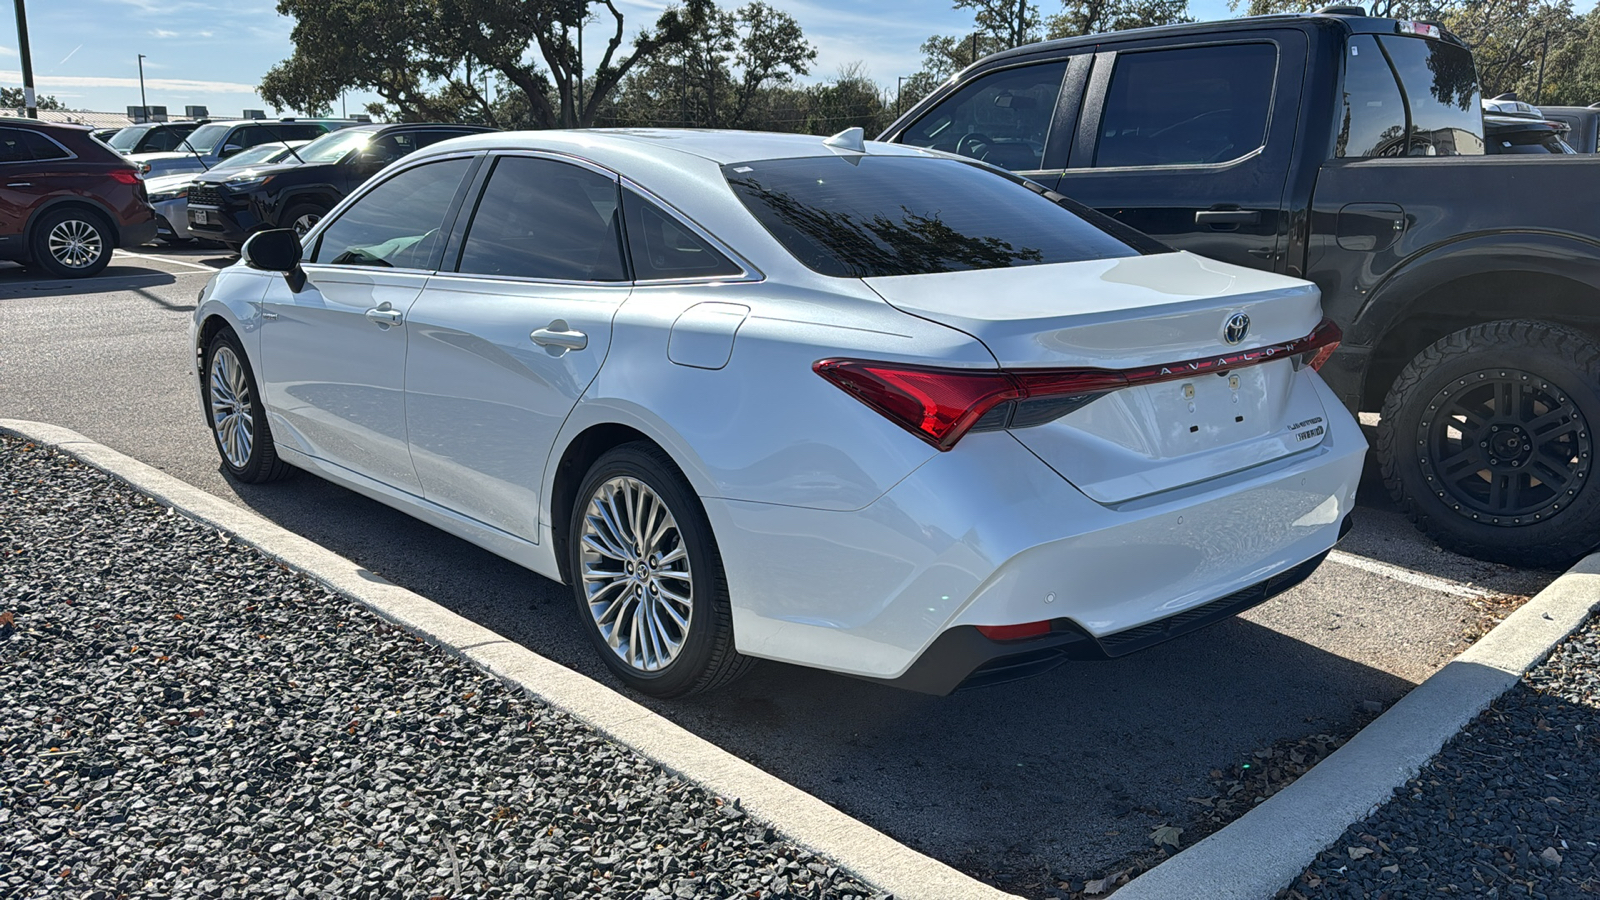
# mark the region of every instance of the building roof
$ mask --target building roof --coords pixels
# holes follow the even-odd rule
[[[38,113],[38,121],[62,124],[80,124],[95,128],[125,127],[134,123],[126,114],[119,113],[67,110],[48,110],[40,109]],[[26,118],[26,111],[22,108],[0,108],[0,115],[12,116],[20,118]]]

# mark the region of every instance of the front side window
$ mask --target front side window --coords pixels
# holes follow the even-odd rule
[[[901,143],[970,156],[1014,171],[1045,169],[1044,152],[1067,64],[1065,60],[998,71],[976,79],[933,108],[900,136]]]
[[[731,188],[756,219],[803,264],[824,275],[859,278],[1022,266],[1133,256],[1140,252],[1087,219],[1098,214],[1069,208],[1069,202],[1013,176],[960,160],[910,156],[825,157],[745,161],[722,167]]]
[[[737,277],[743,274],[742,267],[728,259],[713,246],[655,204],[631,190],[624,190],[624,207],[627,225],[627,239],[636,279],[640,281],[666,279]]]
[[[1376,157],[1405,155],[1405,106],[1392,70],[1373,35],[1351,35],[1346,53],[1346,67],[1341,118],[1335,148],[1335,157]]]
[[[620,243],[618,185],[616,179],[573,164],[542,158],[507,156],[499,159],[483,191],[465,239],[458,267],[459,272],[490,276],[556,280],[613,282],[627,280]]]
[[[1471,52],[1464,47],[1428,38],[1384,35],[1379,41],[1404,91],[1409,111],[1409,118],[1405,152],[1392,155],[1421,156],[1483,155],[1484,151],[1480,94]]]
[[[1134,167],[1215,164],[1240,158],[1265,145],[1277,60],[1276,46],[1269,43],[1241,43],[1176,49],[1120,53],[1116,59],[1100,127],[1094,167]]]
[[[323,232],[312,255],[312,262],[330,265],[357,265],[389,268],[432,269],[434,255],[442,245],[444,218],[471,164],[469,159],[450,159],[411,168],[394,175],[363,195]]]

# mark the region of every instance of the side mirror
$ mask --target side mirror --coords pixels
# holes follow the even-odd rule
[[[304,287],[306,277],[301,267],[302,251],[301,238],[291,229],[271,229],[258,232],[246,240],[241,249],[241,257],[248,267],[260,270],[283,273],[290,288],[297,293]]]
[[[230,143],[223,146],[219,154],[219,158],[226,158],[239,152],[245,148],[240,145]]]

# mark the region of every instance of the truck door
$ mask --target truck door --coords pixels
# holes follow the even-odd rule
[[[1243,33],[1226,40],[1175,46],[1136,42],[1096,53],[1067,166],[1057,189],[1179,249],[1254,268],[1284,272],[1290,215],[1284,207],[1285,186],[1294,148],[1308,41],[1302,32],[1288,29]]]

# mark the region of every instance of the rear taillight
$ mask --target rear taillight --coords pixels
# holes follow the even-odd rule
[[[141,179],[138,172],[132,169],[124,169],[118,168],[109,171],[110,177],[123,184],[132,185],[139,183]]]
[[[826,359],[812,365],[817,373],[896,424],[940,450],[949,451],[967,432],[1036,426],[1063,416],[1114,390],[1220,372],[1286,358],[1318,369],[1343,337],[1333,321],[1326,319],[1311,334],[1293,341],[1187,361],[1120,370],[1085,368],[1065,369],[971,370],[849,359]]]

